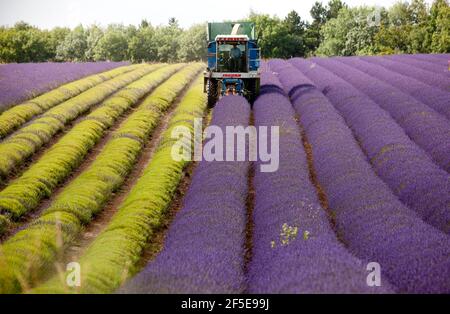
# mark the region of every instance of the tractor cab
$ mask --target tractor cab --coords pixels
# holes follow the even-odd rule
[[[204,75],[204,91],[208,93],[208,104],[211,108],[221,96],[233,94],[241,95],[245,97],[252,103],[259,92],[259,80],[260,50],[257,45],[257,41],[254,35],[255,30],[253,23],[245,22],[241,23],[208,23],[208,65]]]
[[[218,53],[217,60],[217,66],[219,72],[237,73],[242,72],[247,72],[247,60],[246,56],[247,52],[248,36],[244,35],[236,36],[228,35],[223,36],[217,36],[216,39]]]

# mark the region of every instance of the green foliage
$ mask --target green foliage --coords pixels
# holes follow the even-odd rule
[[[55,56],[52,50],[52,38],[47,31],[42,31],[23,22],[19,22],[13,28],[0,28],[0,62],[31,62],[35,61],[40,62],[45,61]]]
[[[122,183],[136,161],[145,141],[154,129],[164,112],[176,98],[190,79],[194,77],[203,66],[199,64],[194,64],[182,70],[151,93],[114,133],[93,163],[65,188],[39,218],[32,222],[30,226],[16,234],[2,245],[0,249],[3,253],[3,261],[8,267],[0,270],[0,292],[16,292],[28,286],[35,279],[23,270],[33,268],[34,277],[38,277],[57,257],[57,253],[64,248],[57,243],[68,245],[81,230],[82,225],[88,223],[97,212],[101,210],[107,200]],[[66,141],[65,145],[59,143],[63,142],[64,138],[57,144],[62,154],[63,147],[74,148],[74,155],[86,148],[84,144],[77,146],[83,141],[94,141],[107,125],[101,126],[101,120],[106,120],[109,125],[128,107],[156,85],[181,68],[182,63],[162,68],[135,82],[112,98],[100,108],[93,112],[90,117],[73,128],[78,128],[77,133],[71,132],[65,136]],[[58,157],[54,148],[48,155],[48,161],[66,158],[65,169],[72,169],[70,158],[67,153]],[[47,163],[42,171],[55,166]],[[60,220],[63,215],[69,218],[65,221]],[[46,178],[53,175],[48,171]],[[35,247],[41,248],[36,252]],[[31,260],[26,256],[33,256]]]
[[[370,23],[370,16],[376,12],[376,8],[361,7],[355,8],[343,8],[336,18],[330,20],[322,27],[321,32],[323,36],[323,41],[315,52],[319,55],[331,56],[334,55],[340,55],[344,56],[370,54],[374,53],[374,37],[379,28],[376,24]]]
[[[92,25],[91,27],[87,29],[86,47],[85,56],[86,60],[91,61],[98,61],[95,57],[95,50],[103,36],[104,36],[104,31],[99,27],[95,25]]]
[[[157,47],[154,41],[155,33],[155,29],[147,22],[141,24],[141,27],[137,31],[135,35],[129,40],[128,45],[128,54],[132,62],[139,62],[144,61],[146,62],[158,59],[157,58]]]
[[[175,71],[177,66],[156,70],[160,65],[151,66],[147,65],[131,73],[134,80],[145,77],[129,85],[124,89],[120,90],[101,104],[99,108],[93,111],[77,124],[34,164],[17,179],[0,192],[0,209],[10,215],[12,219],[16,219],[36,207],[42,198],[50,195],[54,189],[83,159],[88,152],[102,136],[107,128],[130,106],[146,93]],[[50,120],[48,124],[35,124],[26,132],[19,133],[14,142],[19,144],[14,148],[22,148],[31,152],[35,149],[35,145],[43,138],[49,140],[50,135],[60,124],[52,125]],[[6,151],[9,158],[13,153],[19,153],[19,150],[13,150],[9,144],[10,151]],[[38,131],[43,133],[42,138],[36,135]],[[20,142],[23,137],[17,138],[21,133],[26,141]],[[66,111],[62,110],[60,116]],[[32,127],[36,132],[31,132]]]
[[[410,5],[408,2],[399,2],[393,5],[387,12],[386,20],[374,38],[375,44],[379,53],[424,53],[429,52],[431,37],[429,30],[428,19],[428,8],[423,0],[413,0]]]
[[[83,284],[79,289],[67,287],[59,277],[55,277],[30,292],[37,293],[59,293],[63,292],[96,293],[106,293],[111,292],[121,284],[136,271],[136,265],[147,242],[161,222],[164,214],[169,205],[174,192],[182,176],[183,169],[188,161],[175,161],[171,156],[171,145],[176,139],[171,138],[172,130],[178,126],[187,126],[193,134],[193,119],[201,117],[206,107],[205,96],[202,91],[202,78],[199,78],[186,94],[175,111],[150,162],[137,182],[120,206],[118,211],[108,226],[94,241],[88,248],[79,261],[83,270],[81,279]],[[183,76],[175,77],[165,91],[162,85],[158,96],[148,102],[146,106],[159,108],[164,102],[163,108],[167,106],[167,100],[161,102],[161,98],[166,92],[169,99],[173,99],[173,89],[180,91],[186,85],[186,71]],[[155,114],[153,109],[152,114],[145,117],[142,126],[151,125]],[[202,65],[197,65],[197,71],[190,70],[191,75],[201,69]]]
[[[332,0],[328,2],[328,6],[324,6],[321,2],[316,1],[310,10],[310,14],[313,19],[311,25],[308,25],[305,34],[304,38],[307,54],[313,54],[323,40],[323,37],[320,31],[322,27],[328,20],[333,19],[337,17],[340,10],[347,6],[339,0]]]
[[[341,10],[337,17],[327,21],[321,28],[323,39],[321,44],[315,53],[328,56],[338,55],[382,54],[401,53],[424,53],[437,52],[441,53],[450,52],[450,8],[447,0],[435,0],[429,10],[424,0],[413,0],[409,2],[397,2],[387,10],[381,7],[378,11],[380,18],[379,24],[372,25],[366,21],[373,16],[374,8],[355,7]]]
[[[182,33],[179,40],[180,44],[178,52],[178,58],[180,61],[187,62],[205,60],[206,56],[205,52],[207,48],[206,33],[206,28],[204,24],[199,24],[191,27],[186,31]]]
[[[435,53],[446,53],[450,52],[450,7],[446,0],[439,1],[439,0],[434,3],[436,4],[432,9],[432,15],[431,19],[434,27],[434,31],[432,36],[431,51]]]
[[[205,58],[206,44],[206,25],[195,25],[186,30],[180,28],[176,19],[172,18],[166,26],[153,27],[148,21],[143,20],[138,28],[119,24],[112,24],[105,28],[94,25],[87,27],[80,25],[73,29],[57,27],[49,31],[41,30],[23,22],[19,22],[13,28],[0,27],[0,63],[21,62],[62,61],[121,61],[126,60],[134,62],[175,62],[179,60],[188,61],[201,60]]]
[[[301,18],[296,11],[290,11],[285,18],[251,12],[247,19],[256,23],[258,37],[263,58],[277,58],[300,57],[315,55],[351,55],[372,54],[450,52],[449,0],[434,0],[430,9],[424,0],[400,0],[389,8],[376,7],[349,7],[341,0],[330,0],[326,4],[316,1],[310,9],[311,23]],[[142,20],[139,26],[112,24],[104,28],[94,25],[87,27],[79,26],[72,30],[65,28],[55,28],[49,31],[38,29],[24,22],[17,23],[13,28],[0,27],[0,62],[31,62],[52,60],[67,61],[96,61],[101,60],[143,62],[170,62],[204,60],[206,56],[206,27],[201,24],[185,29],[180,28],[176,19],[170,18],[167,25],[153,26],[146,20]],[[376,15],[380,13],[380,18],[375,24],[370,22]]]
[[[162,62],[174,62],[178,59],[179,43],[178,39],[182,33],[182,29],[178,25],[177,21],[172,19],[171,23],[167,26],[158,27],[155,32],[154,42],[156,46],[157,52],[157,59]]]
[[[71,121],[90,108],[94,105],[99,103],[109,96],[115,91],[123,87],[153,70],[155,66],[140,65],[133,71],[120,75],[102,83],[54,107],[35,119],[0,143],[0,149],[2,153],[0,156],[0,176],[7,176],[14,168],[21,164],[39,148],[44,144],[50,141],[53,136],[63,128],[65,124]],[[0,200],[0,209],[2,209],[8,201]],[[1,193],[5,192],[8,189],[4,189]]]
[[[79,25],[65,37],[63,41],[57,46],[56,51],[56,57],[58,60],[73,61],[85,61],[86,57],[85,53],[87,48],[87,33],[81,24]]]
[[[101,60],[119,61],[123,60],[127,60],[128,43],[128,39],[126,30],[123,26],[119,25],[110,25],[107,29],[102,37],[98,41],[97,45],[93,48],[94,54],[94,58],[96,61]]]

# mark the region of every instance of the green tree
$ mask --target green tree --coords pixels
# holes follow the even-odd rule
[[[56,60],[57,52],[57,48],[65,39],[67,35],[71,32],[70,28],[64,27],[54,27],[49,33],[49,39],[48,43],[50,47],[49,48],[51,52],[52,58],[50,59],[55,60]]]
[[[419,25],[423,25],[427,23],[429,18],[429,11],[427,5],[424,0],[412,0],[409,6],[410,18],[410,22],[413,24]]]
[[[313,20],[313,24],[322,25],[326,23],[327,21],[328,11],[326,7],[320,2],[316,1],[310,10],[310,14]]]
[[[157,52],[157,60],[161,62],[173,62],[177,61],[179,46],[179,38],[182,32],[182,30],[179,26],[177,21],[174,17],[169,20],[169,25],[157,27],[155,31],[154,41],[155,41]]]
[[[17,22],[13,28],[1,28],[0,33],[0,62],[42,62],[51,59],[54,55],[51,44],[49,31],[42,31],[24,22]]]
[[[95,55],[95,50],[99,42],[104,35],[102,28],[96,25],[91,25],[86,31],[87,34],[86,39],[86,47],[85,56],[86,60],[90,61],[94,61],[96,60]]]
[[[139,26],[141,29],[144,28],[150,27],[151,26],[149,22],[145,19],[141,20],[141,22]]]
[[[157,48],[154,41],[155,30],[149,23],[145,24],[141,23],[141,25],[134,36],[129,39],[128,46],[128,54],[132,62],[151,61],[157,61]]]
[[[411,13],[410,11],[408,2],[404,1],[399,1],[390,7],[388,11],[389,25],[396,26],[400,26],[410,24],[411,20]]]
[[[178,56],[179,60],[184,62],[193,61],[206,60],[207,39],[206,36],[206,26],[203,24],[199,24],[191,27],[187,30],[182,33],[179,40],[180,46],[178,52]]]
[[[328,3],[326,14],[326,21],[327,21],[338,16],[339,12],[342,8],[347,7],[345,3],[339,0],[330,0]]]
[[[304,36],[304,41],[306,49],[310,54],[318,48],[323,39],[321,29],[325,23],[330,20],[337,18],[338,14],[342,9],[347,7],[345,3],[339,0],[330,0],[325,7],[321,2],[316,1],[313,5],[310,11],[310,14],[313,19],[312,23],[306,27],[306,30]]]
[[[285,50],[284,56],[297,57],[304,57],[307,52],[307,47],[304,38],[307,24],[301,18],[296,11],[291,11],[286,17],[283,22],[285,29],[282,30],[286,39],[285,46],[286,52]]]
[[[111,24],[105,31],[103,36],[99,40],[97,44],[93,49],[94,53],[95,60],[99,60],[118,61],[127,60],[128,46],[128,39],[124,25],[115,24]]]
[[[85,55],[87,47],[87,34],[83,26],[79,25],[70,32],[65,38],[58,46],[56,51],[56,55],[57,59],[67,61],[85,61],[86,57]]]
[[[7,28],[1,26],[0,31],[0,63],[4,63],[17,62],[15,52],[15,50],[12,44],[13,39],[14,35],[13,31]]]
[[[435,53],[450,53],[450,7],[447,1],[437,1],[433,4],[431,16],[435,19],[430,23],[434,23],[434,31],[432,35],[431,51]]]
[[[369,23],[370,17],[375,13],[377,9],[373,7],[357,7],[353,8],[344,8],[340,10],[337,17],[329,20],[321,29],[323,40],[316,52],[318,55],[333,56],[338,55],[342,56],[359,55],[372,54],[376,51],[375,46],[374,38],[380,26],[375,23]]]
[[[412,0],[411,3],[405,2],[397,2],[388,10],[387,17],[388,24],[383,26],[375,37],[376,46],[379,53],[425,53],[430,51],[431,35],[429,24],[429,11],[426,3],[422,0]]]
[[[280,48],[282,47],[284,39],[280,34],[281,26],[282,25],[280,19],[276,17],[272,17],[267,14],[258,14],[251,12],[248,19],[256,24],[256,32],[258,39],[259,47],[261,50],[261,55],[265,58],[270,58],[279,57],[280,52]]]

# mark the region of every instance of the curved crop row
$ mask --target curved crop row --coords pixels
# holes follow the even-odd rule
[[[435,87],[430,86],[415,79],[399,74],[381,66],[376,59],[367,57],[360,57],[359,59],[355,58],[336,58],[334,59],[353,67],[371,76],[386,82],[404,92],[412,96],[416,99],[450,119],[450,93]],[[374,60],[374,63],[366,62],[364,61]],[[450,79],[449,81],[449,88],[450,86]]]
[[[18,278],[32,279],[25,277],[31,273],[35,276],[44,270],[57,256],[62,247],[57,245],[59,236],[65,245],[69,244],[79,233],[83,225],[89,223],[94,215],[99,212],[115,190],[122,184],[125,177],[130,171],[143,147],[143,144],[156,125],[161,116],[187,84],[198,72],[200,68],[197,63],[182,70],[148,96],[133,114],[124,121],[90,167],[81,174],[64,189],[38,219],[27,228],[19,232],[5,243],[0,249],[3,253],[7,267],[4,271],[0,270],[0,282],[5,283],[2,290],[11,291],[16,291],[20,288]],[[178,65],[171,66],[172,72],[181,66]],[[34,247],[40,247],[39,252],[34,251]]]
[[[326,95],[329,100],[345,119],[368,156],[376,172],[390,187],[399,198],[412,209],[416,211],[425,221],[447,233],[450,233],[450,175],[434,163],[429,156],[412,141],[390,115],[365,95],[358,91],[350,84],[320,66],[303,59],[295,59],[290,61],[295,66],[305,75],[321,90],[326,90]]]
[[[428,70],[424,70],[417,67],[416,66],[417,63],[421,63],[421,61],[416,61],[410,58],[405,57],[403,58],[397,58],[393,60],[384,58],[365,58],[364,60],[368,62],[376,64],[386,68],[390,70],[415,79],[424,83],[430,86],[441,89],[447,92],[450,92],[450,78],[444,75],[438,74],[440,72],[432,72]],[[411,65],[415,65],[412,68]]]
[[[423,293],[450,293],[450,238],[421,220],[417,215],[402,204],[383,181],[377,177],[344,121],[324,95],[299,71],[289,72],[283,68],[289,66],[284,63],[280,66],[270,63],[271,67],[280,74],[281,81],[292,100],[313,150],[314,162],[318,180],[326,192],[330,206],[334,213],[338,231],[348,248],[360,258],[380,264],[381,270],[388,278],[390,282],[398,287],[400,292]]]
[[[407,55],[414,59],[424,61],[429,63],[433,63],[437,64],[446,69],[448,69],[448,63],[450,60],[450,54],[448,53],[443,53],[439,54],[415,54]]]
[[[202,117],[203,113],[206,108],[205,96],[202,91],[203,78],[199,78],[188,91],[174,112],[167,129],[163,134],[158,147],[143,174],[124,201],[106,229],[93,241],[79,261],[82,271],[82,285],[79,290],[70,288],[57,276],[42,285],[35,288],[32,292],[43,293],[56,293],[73,292],[96,293],[111,292],[120,285],[133,270],[148,240],[152,236],[154,229],[160,224],[161,218],[170,203],[173,194],[183,174],[183,168],[187,165],[187,161],[177,161],[171,158],[171,147],[175,140],[171,135],[174,129],[181,126],[188,127],[193,134],[193,119]],[[154,119],[150,116],[142,121],[143,125],[152,124]],[[121,136],[121,140],[129,140],[131,145],[136,145],[131,138]],[[182,79],[176,89],[179,90],[182,86]],[[185,144],[192,145],[192,140]]]
[[[120,75],[108,81],[102,83],[54,107],[32,121],[12,134],[0,143],[0,150],[2,153],[0,156],[0,176],[5,177],[16,167],[22,163],[44,144],[50,141],[53,136],[64,127],[64,125],[71,121],[94,105],[102,101],[113,93],[145,75],[161,67],[161,65],[140,65],[136,70]]]
[[[14,220],[35,208],[42,198],[49,196],[59,183],[63,181],[81,162],[89,151],[103,135],[107,128],[111,127],[121,114],[145,95],[175,72],[180,69],[182,64],[164,67],[149,74],[129,85],[104,102],[102,106],[92,112],[76,125],[54,145],[34,164],[17,179],[0,192],[0,212],[5,215],[9,215]]]
[[[125,66],[131,64],[128,62],[113,62],[106,61],[102,62],[52,62],[30,63],[16,63],[2,64],[0,67],[0,76],[2,80],[0,87],[0,112],[4,111],[12,106],[36,97],[69,82],[81,79],[85,77],[117,68],[121,66]]]
[[[418,59],[414,58],[404,55],[387,55],[382,58],[387,59],[393,61],[401,62],[407,67],[419,68],[419,69],[431,72],[434,75],[439,75],[438,78],[448,74],[448,67],[437,64],[433,61],[430,62],[428,59]]]
[[[132,71],[140,66],[134,65],[132,66],[124,66],[105,72],[89,76],[61,86],[37,97],[17,105],[10,109],[3,112],[0,116],[0,138],[3,138],[33,117],[40,114],[49,109],[101,83],[111,79],[117,76]]]
[[[237,293],[245,289],[244,262],[246,215],[247,180],[250,162],[246,161],[201,161],[196,169],[189,189],[184,199],[184,206],[177,214],[171,225],[165,241],[163,251],[141,272],[129,282],[120,291],[130,293]],[[226,126],[248,126],[250,117],[250,106],[244,97],[236,96],[226,96],[216,104],[211,122],[216,128],[220,128],[224,134]],[[130,199],[125,203],[135,207],[141,197],[136,200]],[[156,217],[160,212],[160,208],[157,212],[153,211]],[[207,139],[213,135],[208,134]]]
[[[365,293],[390,291],[382,287],[368,287],[366,281],[367,274],[366,265],[349,253],[338,240],[332,229],[325,210],[320,206],[316,191],[310,181],[307,161],[294,111],[277,78],[268,72],[262,72],[261,77],[261,94],[254,105],[254,118],[256,127],[267,126],[279,126],[279,145],[280,157],[278,170],[271,173],[258,171],[262,163],[259,159],[255,164],[254,188],[255,192],[255,206],[253,210],[253,234],[252,259],[248,267],[248,293]]]
[[[427,152],[435,162],[448,172],[450,172],[450,123],[446,118],[419,101],[384,82],[362,72],[352,67],[332,59],[314,58],[313,61],[318,64],[329,70],[355,87],[370,98],[389,113],[406,132],[410,138]]]

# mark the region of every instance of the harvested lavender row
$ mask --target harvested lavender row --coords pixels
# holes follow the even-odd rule
[[[127,293],[242,293],[245,287],[244,266],[244,260],[246,217],[247,178],[250,165],[248,161],[201,161],[195,171],[191,184],[184,200],[184,205],[171,225],[164,245],[164,249],[156,259],[148,264],[146,268],[127,284],[121,291]],[[211,124],[220,128],[224,135],[226,126],[248,126],[250,117],[250,106],[244,98],[237,96],[228,96],[221,99],[216,105]],[[205,140],[205,147],[212,141]],[[208,134],[214,138],[217,134]]]
[[[318,65],[306,60],[297,58],[289,62],[295,66],[305,75],[321,90],[325,90],[326,95],[329,100],[344,118],[361,144],[377,174],[385,181],[399,198],[412,209],[418,212],[425,221],[445,232],[450,234],[450,175],[434,163],[428,155],[413,142],[409,138],[401,127],[394,121],[390,115],[365,95],[360,92],[350,84]]]
[[[268,72],[261,72],[261,95],[253,106],[256,127],[267,126],[279,126],[280,137],[279,142],[280,161],[278,170],[274,172],[260,172],[260,166],[265,163],[258,160],[255,164],[254,186],[255,190],[255,206],[253,212],[253,221],[254,225],[252,259],[248,268],[248,293],[356,293],[389,292],[387,281],[383,280],[383,287],[369,287],[366,282],[367,273],[365,264],[347,251],[337,239],[324,209],[320,206],[315,189],[309,179],[309,171],[305,153],[301,140],[299,127],[295,118],[295,113],[276,76]]]
[[[408,136],[428,153],[436,163],[448,172],[450,172],[450,121],[443,116],[419,101],[384,82],[362,72],[352,67],[335,60],[319,58],[313,58],[313,61],[334,73],[361,91],[389,113],[406,132]]]
[[[449,74],[448,66],[442,64],[438,64],[430,62],[425,59],[418,59],[410,57],[403,55],[387,55],[382,57],[373,57],[376,58],[382,58],[386,60],[395,61],[403,63],[403,67],[409,67],[418,68],[430,72],[434,75],[438,75],[437,78],[441,78],[444,76],[446,80]],[[447,88],[448,90],[448,85]]]
[[[435,87],[432,87],[415,79],[399,74],[381,66],[384,61],[382,59],[371,57],[349,58],[344,58],[340,57],[335,59],[383,81],[414,97],[414,98],[430,107],[446,117],[448,119],[450,119],[450,91],[447,92]],[[366,62],[366,61],[375,60],[372,62]],[[448,81],[450,86],[450,77]]]
[[[389,188],[374,172],[343,119],[323,94],[313,86],[312,82],[292,66],[285,62],[275,60],[269,63],[273,70],[280,73],[280,80],[293,101],[294,107],[300,115],[301,122],[305,129],[306,135],[313,148],[314,164],[319,182],[326,192],[330,207],[335,216],[337,230],[349,249],[361,259],[379,263],[382,271],[389,279],[390,283],[397,286],[401,292],[418,293],[450,293],[450,240],[448,236],[425,223],[412,211],[403,205],[395,196]]]
[[[435,88],[438,88],[445,91],[450,91],[450,78],[447,76],[416,67],[420,63],[424,63],[421,61],[417,61],[414,59],[403,56],[399,56],[398,58],[394,59],[389,59],[386,57],[380,58],[378,57],[366,58],[365,61],[379,65],[390,70],[415,79]]]

